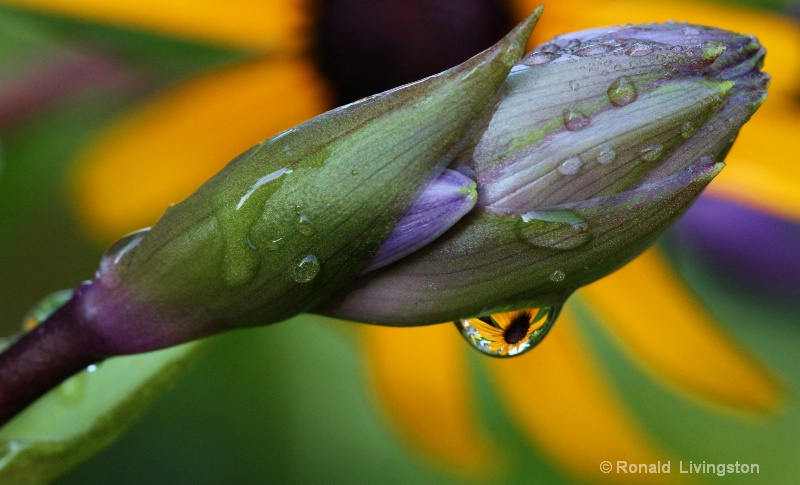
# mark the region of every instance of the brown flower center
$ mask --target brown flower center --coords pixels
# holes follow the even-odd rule
[[[503,335],[505,342],[512,345],[516,344],[526,337],[531,323],[531,315],[526,312],[522,312],[512,320],[505,330]]]

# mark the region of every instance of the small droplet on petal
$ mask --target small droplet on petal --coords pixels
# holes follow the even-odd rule
[[[695,128],[694,124],[690,121],[687,121],[683,123],[681,130],[681,137],[685,139],[689,138],[694,134]]]
[[[629,56],[634,57],[645,56],[653,53],[655,49],[653,45],[645,43],[637,42],[627,49],[625,53]]]
[[[529,351],[542,342],[556,321],[560,313],[562,305],[557,306],[494,314],[486,317],[467,319],[461,319],[455,322],[456,327],[469,344],[483,354],[495,357],[513,357]]]
[[[580,86],[579,82],[575,80],[571,80],[570,82],[569,80],[569,86],[572,91],[577,91],[580,87]]]
[[[531,211],[520,216],[517,232],[520,240],[536,248],[546,248],[564,250],[570,250],[575,249],[589,242],[593,236],[587,221],[583,216],[573,211],[563,210],[542,210],[538,211]]]
[[[637,99],[638,95],[636,87],[630,79],[626,76],[622,76],[615,80],[610,86],[607,91],[607,94],[612,104],[617,107],[625,106],[631,103]]]
[[[698,161],[698,165],[701,167],[712,165],[715,163],[712,157],[711,157],[707,155],[703,155]]]
[[[113,244],[102,256],[96,276],[105,286],[112,288],[118,285],[120,280],[121,274],[129,265],[135,249],[149,231],[149,227],[126,235]]]
[[[598,153],[597,158],[598,163],[605,165],[612,163],[616,157],[616,152],[612,147],[606,146]]]
[[[582,166],[582,163],[579,157],[575,156],[568,159],[561,164],[558,168],[558,172],[564,175],[574,175],[579,172]]]
[[[291,274],[293,280],[299,283],[307,283],[312,281],[318,274],[320,270],[320,264],[317,258],[314,254],[308,254],[303,257],[296,266],[293,267]]]
[[[271,251],[275,251],[279,249],[284,246],[285,242],[284,238],[280,237],[279,238],[273,239],[268,242],[266,246],[267,249]]]
[[[575,55],[583,57],[596,56],[610,52],[615,48],[611,45],[607,44],[592,44],[581,48],[574,51]]]
[[[585,128],[589,125],[591,121],[589,117],[579,111],[572,109],[565,109],[563,113],[564,120],[564,124],[567,130],[572,131],[577,131]]]
[[[312,221],[308,216],[304,214],[300,214],[298,220],[297,231],[301,234],[308,236],[314,234],[316,230]]]
[[[520,62],[522,65],[532,66],[545,64],[550,62],[558,57],[557,53],[537,51],[530,54],[524,57]]]
[[[644,149],[640,152],[640,156],[642,160],[650,162],[658,160],[663,155],[664,147],[660,144],[655,144],[657,145],[652,145]]]
[[[542,46],[538,49],[538,52],[551,53],[556,53],[560,51],[560,47],[556,44],[552,43],[550,44],[546,44]]]

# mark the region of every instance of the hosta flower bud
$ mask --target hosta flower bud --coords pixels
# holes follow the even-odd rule
[[[326,113],[270,139],[242,154],[185,201],[170,208],[152,229],[126,236],[106,253],[94,280],[78,287],[69,301],[0,356],[0,420],[83,366],[107,356],[153,350],[233,328],[279,322],[304,311],[387,325],[418,325],[468,319],[495,312],[545,306],[556,307],[520,318],[500,318],[499,329],[515,334],[513,343],[546,333],[566,297],[578,287],[606,275],[641,252],[681,214],[723,166],[722,160],[739,129],[764,100],[768,77],[759,71],[764,52],[755,38],[709,28],[675,24],[599,29],[558,37],[521,59],[524,46],[541,8],[495,46],[449,71]],[[548,323],[537,331],[517,324],[546,317]],[[503,345],[494,350],[512,353]]]
[[[478,206],[444,236],[391,267],[360,279],[323,312],[342,318],[397,325],[411,325],[478,316],[502,311],[561,304],[574,289],[604,276],[640,253],[682,213],[718,171],[739,129],[765,99],[768,76],[760,72],[765,51],[753,37],[705,27],[672,23],[598,29],[561,36],[537,48],[514,67],[504,86],[503,95],[491,119],[450,167],[472,174],[477,182]]]

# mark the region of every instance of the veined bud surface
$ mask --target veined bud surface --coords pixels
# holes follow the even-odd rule
[[[277,322],[302,312],[315,312],[363,322],[391,325],[419,325],[469,318],[502,311],[559,305],[577,288],[611,272],[641,252],[681,214],[723,166],[722,161],[738,130],[764,100],[768,77],[760,72],[764,51],[754,38],[710,28],[679,24],[660,24],[599,29],[558,37],[522,58],[524,44],[542,9],[538,10],[494,47],[444,73],[334,110],[270,139],[245,152],[183,202],[169,209],[153,228],[117,243],[104,259],[94,281],[78,288],[71,306],[80,308],[81,320],[104,354],[133,353],[167,346],[233,328]]]
[[[669,23],[595,29],[561,36],[537,47],[513,68],[502,89],[502,96],[491,118],[449,168],[471,175],[477,182],[478,201],[474,209],[442,237],[400,262],[359,280],[323,311],[337,317],[394,325],[406,325],[454,320],[525,308],[559,305],[574,290],[611,272],[640,253],[674,222],[719,171],[738,131],[765,99],[769,77],[760,71],[765,51],[754,37],[689,24]]]

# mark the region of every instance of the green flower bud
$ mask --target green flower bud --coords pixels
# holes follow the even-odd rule
[[[495,46],[460,65],[438,75],[333,110],[274,137],[243,153],[186,200],[170,208],[151,230],[117,244],[107,256],[95,282],[75,292],[85,319],[107,354],[138,352],[171,345],[231,328],[277,322],[322,305],[365,270],[420,194],[461,152],[497,101],[496,94],[514,64],[521,58],[525,43],[539,16],[540,8]]]
[[[479,200],[474,210],[434,243],[390,267],[360,279],[320,312],[341,318],[391,325],[415,325],[461,319],[532,307],[558,306],[576,289],[609,273],[639,254],[676,220],[723,166],[722,161],[738,131],[765,99],[769,77],[759,71],[765,52],[753,37],[707,28],[672,23],[593,30],[563,36],[541,46],[515,66],[504,85],[503,96],[490,120],[451,166],[475,175]]]
[[[559,305],[576,289],[609,273],[640,253],[686,209],[716,174],[739,129],[764,100],[769,77],[760,72],[764,51],[754,38],[710,28],[673,24],[597,29],[556,38],[520,61],[526,41],[541,12],[541,7],[494,47],[446,72],[342,107],[295,127],[244,152],[185,201],[170,208],[151,230],[137,232],[119,241],[105,254],[94,280],[77,287],[69,301],[0,355],[0,421],[5,420],[34,398],[88,364],[113,355],[151,351],[233,328],[278,322],[305,311],[385,325],[423,325],[533,307],[552,307],[523,321],[547,318],[540,330],[521,332],[517,320],[501,319],[516,342],[543,337],[558,314]]]

